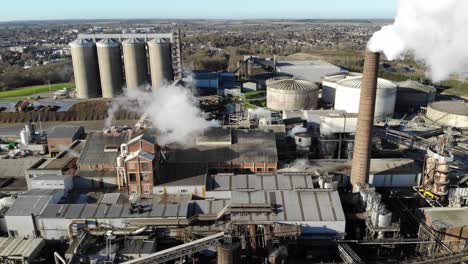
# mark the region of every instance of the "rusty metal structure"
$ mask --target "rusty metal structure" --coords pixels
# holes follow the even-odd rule
[[[351,183],[354,189],[356,189],[356,184],[363,184],[368,182],[369,175],[371,143],[374,118],[377,84],[379,59],[380,57],[379,53],[375,53],[367,50],[365,54],[365,61],[364,65],[358,117],[357,126],[359,128],[356,133],[353,160],[351,174]]]

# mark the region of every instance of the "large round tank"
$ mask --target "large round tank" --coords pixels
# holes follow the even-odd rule
[[[165,39],[154,39],[148,42],[149,51],[150,67],[152,86],[153,91],[164,85],[171,83],[173,80],[172,55],[171,44],[169,40]]]
[[[363,76],[361,75],[363,74],[359,73],[350,72],[352,73],[343,72],[345,73],[340,73],[324,77],[322,81],[322,95],[321,100],[325,103],[329,104],[333,104],[335,100],[335,95],[336,91],[337,83],[338,82],[345,79],[354,77]]]
[[[468,104],[463,101],[438,101],[440,102],[435,102],[429,105],[427,109],[426,116],[429,119],[441,125],[445,126],[449,126],[461,128],[468,128]]]
[[[292,79],[285,79],[272,82],[269,82],[267,89],[267,107],[276,110],[302,110],[317,109],[318,105],[318,89],[317,85],[309,81]]]
[[[237,243],[233,243],[229,245],[225,244],[221,242],[217,246],[217,263],[220,264],[231,264],[238,263],[239,261],[239,249],[240,245],[237,241]]]
[[[72,61],[73,65],[75,83],[76,87],[76,97],[82,99],[99,97],[100,93],[100,86],[99,75],[98,62],[95,43],[93,41],[85,39],[77,39],[69,44],[71,48]]]
[[[349,113],[358,113],[359,109],[360,97],[362,81],[362,76],[358,76],[342,80],[337,82],[334,106],[336,110],[343,110]],[[397,87],[392,81],[379,78],[377,83],[377,87],[375,109],[375,115],[374,119],[377,121],[383,121],[388,117],[392,117],[394,113],[396,97]]]
[[[312,136],[310,133],[304,132],[299,132],[294,135],[295,143],[298,150],[306,150],[310,149],[312,142]]]
[[[401,112],[414,111],[418,111],[421,107],[425,107],[431,103],[435,100],[436,91],[435,87],[424,85],[418,82],[408,80],[410,81],[399,82],[398,84],[396,102],[396,110]]]
[[[123,50],[124,63],[125,71],[126,85],[127,89],[131,90],[136,89],[144,89],[147,84],[148,69],[147,64],[146,48],[146,44],[143,40],[135,38],[125,40],[122,44]]]
[[[119,41],[112,39],[108,38],[100,41],[96,44],[97,48],[98,59],[100,76],[102,93],[102,97],[107,98],[113,98],[122,93],[122,66],[121,45]]]

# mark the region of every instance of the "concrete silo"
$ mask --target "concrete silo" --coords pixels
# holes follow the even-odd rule
[[[96,43],[97,51],[101,84],[102,93],[102,97],[107,98],[113,98],[122,93],[122,70],[121,45],[118,41],[113,39],[107,38]]]
[[[90,98],[94,98],[99,96],[100,87],[98,63],[96,51],[96,46],[94,42],[90,40],[84,39],[78,39],[70,43],[76,89],[76,97],[82,99]]]
[[[267,108],[275,110],[303,110],[318,109],[318,96],[319,88],[313,83],[305,80],[287,79],[268,82],[267,89]]]
[[[147,64],[146,47],[146,43],[142,39],[132,38],[126,40],[122,43],[123,49],[124,64],[126,81],[126,85],[127,89],[131,90],[140,88],[140,89],[144,88],[147,84],[148,69]]]
[[[154,39],[148,42],[149,51],[150,67],[152,86],[153,92],[160,87],[173,81],[172,55],[171,44],[169,40],[165,39]]]

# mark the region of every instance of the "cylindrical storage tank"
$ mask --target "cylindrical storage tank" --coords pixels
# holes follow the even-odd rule
[[[161,86],[169,84],[173,81],[172,54],[171,44],[169,40],[159,38],[161,39],[154,39],[148,42],[149,52],[150,67],[152,86],[153,92]]]
[[[267,107],[274,110],[302,110],[317,109],[318,105],[318,93],[319,91],[317,85],[309,81],[292,79],[287,79],[270,82],[267,86]]]
[[[431,86],[424,85],[418,82],[409,80],[410,81],[399,82],[398,84],[395,110],[402,112],[411,112],[419,110],[421,107],[425,107],[431,103],[435,100],[436,93],[436,89]]]
[[[27,129],[23,129],[22,131],[21,129],[20,135],[21,143],[24,145],[29,145],[27,144],[31,143],[31,134],[27,131],[25,130]]]
[[[337,82],[334,107],[337,110],[343,110],[349,113],[359,113],[359,107],[362,82],[362,76],[350,78]],[[379,78],[377,82],[377,86],[374,120],[379,121],[383,121],[388,117],[392,117],[394,113],[397,89],[396,84],[387,80]]]
[[[107,98],[113,98],[122,93],[122,64],[121,45],[119,41],[112,39],[108,38],[102,40],[97,43],[97,49],[99,68],[101,84],[102,93],[102,97]]]
[[[238,242],[233,243],[229,245],[221,242],[217,246],[217,263],[220,264],[234,264],[239,262],[239,253],[240,243]]]
[[[449,126],[461,128],[468,128],[468,103],[461,101],[443,101],[435,102],[429,105],[427,109],[426,116],[429,119],[441,125],[445,126]]]
[[[378,227],[389,227],[391,225],[392,217],[392,213],[385,210],[379,213],[378,222]]]
[[[75,83],[76,87],[76,97],[82,99],[99,97],[100,93],[100,88],[99,73],[98,62],[95,43],[93,41],[85,39],[77,39],[69,44],[71,49],[72,60],[73,66]]]
[[[122,44],[123,52],[126,83],[126,88],[130,90],[139,89],[143,90],[147,84],[148,70],[147,64],[146,44],[143,40],[135,38],[125,40]]]
[[[329,104],[333,104],[335,100],[335,96],[337,84],[337,82],[345,79],[355,77],[362,76],[362,74],[358,73],[340,73],[336,74],[324,77],[322,81],[322,95],[321,99],[324,103]]]
[[[311,147],[312,141],[312,136],[310,133],[304,132],[300,132],[295,134],[294,135],[295,142],[297,149],[302,150],[307,150]]]

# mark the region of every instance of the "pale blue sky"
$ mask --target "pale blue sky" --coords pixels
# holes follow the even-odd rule
[[[88,19],[105,19],[114,18],[118,19],[139,18],[195,18],[218,19],[247,19],[264,18],[285,19],[298,18],[302,19],[329,18],[351,19],[366,18],[393,18],[396,11],[397,0],[232,0],[228,1],[222,0],[74,0],[70,1],[64,0],[1,0],[0,9],[0,21],[23,20]]]

